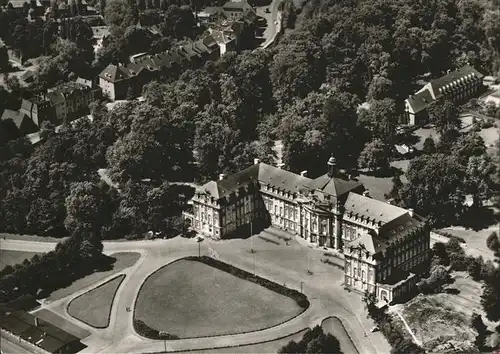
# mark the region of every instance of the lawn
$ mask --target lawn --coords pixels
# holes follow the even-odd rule
[[[140,258],[140,254],[135,252],[122,252],[109,255],[117,259],[113,266],[112,270],[96,272],[75,281],[70,285],[68,287],[56,290],[47,298],[48,302],[57,300],[84,289],[126,268],[133,266]]]
[[[87,337],[92,333],[80,327],[51,311],[46,309],[44,309],[32,314],[37,317],[52,324],[77,337],[80,339]]]
[[[288,297],[279,294],[253,283],[199,262],[194,261],[180,260],[162,268],[151,275],[142,286],[137,299],[134,316],[136,320],[141,320],[154,329],[168,332],[181,338],[188,338],[243,333],[262,329],[274,326],[284,322],[299,314],[302,310],[295,301]]]
[[[120,285],[124,279],[126,275],[120,275],[88,292],[78,297],[71,301],[68,307],[68,313],[77,319],[95,328],[105,328],[109,325],[111,310],[115,295]]]
[[[13,266],[13,265],[22,263],[25,259],[30,259],[37,253],[31,252],[16,251],[4,250],[0,250],[0,270],[4,269],[7,265],[9,265]]]
[[[482,292],[480,283],[474,281],[462,272],[456,272],[451,274],[456,281],[449,287],[459,291],[459,294],[452,294],[444,293],[429,295],[419,295],[405,304],[396,306],[401,312],[410,327],[418,339],[422,342],[425,349],[431,352],[442,352],[444,349],[443,344],[448,342],[456,346],[466,349],[469,344],[474,342],[476,334],[471,328],[470,323],[471,316],[473,312],[483,314],[480,302],[480,297]]]

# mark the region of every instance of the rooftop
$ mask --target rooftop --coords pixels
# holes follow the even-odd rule
[[[349,193],[349,194],[345,203],[345,211],[349,214],[362,216],[366,219],[373,220],[376,222],[381,222],[385,224],[403,215],[408,213],[408,211],[402,208],[368,197],[355,193]]]
[[[466,77],[470,75],[482,79],[484,74],[482,74],[472,67],[468,65],[466,65],[457,70],[452,71],[445,75],[437,79],[430,81],[435,93],[438,92],[440,87],[441,88],[452,82]]]
[[[0,314],[1,323],[1,327],[10,332],[20,337],[45,350],[53,353],[58,351],[65,347],[66,345],[79,342],[79,338],[55,326],[24,311],[16,311],[14,312]]]

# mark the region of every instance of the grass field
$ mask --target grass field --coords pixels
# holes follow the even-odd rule
[[[67,287],[55,291],[48,297],[47,301],[52,301],[60,299],[76,292],[84,289],[99,281],[135,264],[140,259],[140,254],[135,252],[122,252],[109,255],[117,259],[113,265],[113,269],[108,271],[96,272],[77,280]]]
[[[267,328],[284,322],[299,314],[302,310],[294,300],[260,286],[199,262],[194,261],[180,260],[158,270],[148,278],[139,292],[134,315],[135,319],[141,320],[154,329],[187,338],[242,333]]]
[[[106,328],[109,324],[111,310],[115,295],[120,285],[126,276],[122,274],[92,290],[78,297],[71,301],[68,307],[68,313],[75,318],[95,328]]]
[[[43,309],[33,314],[37,317],[46,321],[81,339],[87,337],[92,333],[80,327],[51,311],[46,309]]]
[[[31,252],[16,251],[4,250],[0,250],[0,270],[4,269],[5,266],[9,265],[13,266],[13,265],[22,263],[25,259],[30,259],[37,253]]]

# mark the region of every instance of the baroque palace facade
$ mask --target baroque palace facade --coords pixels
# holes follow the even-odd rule
[[[255,160],[254,165],[229,176],[221,175],[218,181],[211,181],[198,188],[192,200],[192,213],[183,214],[190,222],[193,230],[214,239],[229,238],[236,234],[247,235],[255,228],[261,228],[270,224],[297,235],[315,245],[334,249],[344,254],[345,262],[345,287],[361,293],[367,291],[375,293],[378,299],[389,302],[405,296],[415,285],[420,274],[427,273],[429,263],[430,233],[426,220],[413,212],[369,197],[360,182],[337,178],[335,160],[332,156],[328,162],[328,173],[315,179],[307,178],[305,171],[299,175]]]

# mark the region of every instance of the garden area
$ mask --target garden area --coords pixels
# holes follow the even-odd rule
[[[233,268],[229,272],[198,261],[183,259],[163,267],[150,275],[141,288],[136,303],[134,317],[135,323],[142,323],[157,332],[165,332],[172,336],[188,338],[224,335],[249,332],[268,328],[286,322],[305,310],[292,296],[300,293],[262,279],[245,280],[241,277],[244,272]],[[290,292],[290,296],[283,295],[286,291],[277,292],[279,287]],[[276,289],[269,289],[269,283],[275,285]]]
[[[105,283],[81,295],[70,302],[68,306],[68,313],[73,317],[95,328],[105,328],[109,325],[112,306],[114,299],[116,293],[125,277],[125,275],[120,275]]]

